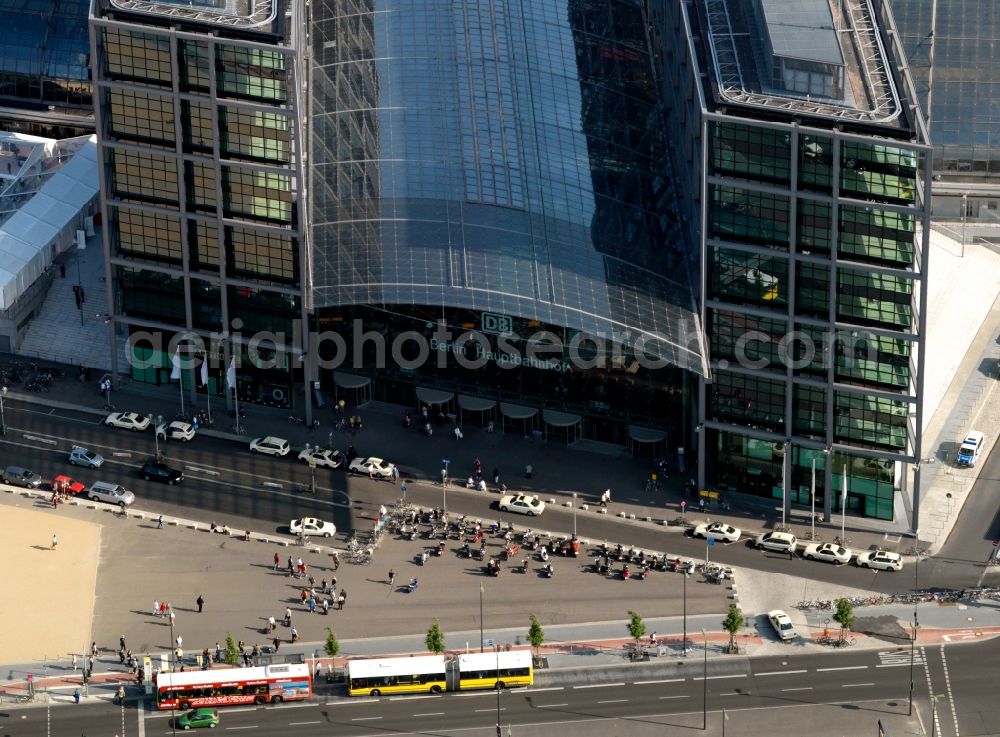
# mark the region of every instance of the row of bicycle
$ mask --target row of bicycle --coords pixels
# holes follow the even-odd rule
[[[927,602],[953,603],[960,600],[973,601],[984,599],[1000,600],[1000,589],[992,588],[978,588],[974,589],[927,591],[881,594],[866,596],[844,597],[853,607],[905,604],[913,604]],[[804,600],[797,603],[796,608],[803,610],[830,610],[836,608],[836,600]]]

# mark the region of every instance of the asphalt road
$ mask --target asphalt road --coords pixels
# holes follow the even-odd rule
[[[185,482],[175,487],[139,479],[138,466],[155,452],[154,435],[108,428],[92,415],[7,401],[6,406],[7,435],[0,440],[5,465],[15,463],[33,469],[47,480],[57,473],[67,473],[87,485],[98,479],[119,482],[136,492],[137,506],[150,511],[228,524],[233,530],[252,529],[267,532],[287,532],[288,519],[310,515],[332,520],[341,532],[369,526],[379,504],[391,504],[400,496],[396,485],[317,468],[317,495],[298,490],[309,485],[309,468],[292,453],[281,459],[240,450],[232,441],[201,435],[190,443],[160,442],[167,463],[185,472]],[[575,517],[569,509],[552,506],[537,520],[516,516],[515,523],[568,535],[575,528],[580,537],[592,541],[625,542],[636,547],[695,558],[775,572],[805,575],[816,580],[882,592],[903,591],[913,587],[912,576],[878,573],[849,566],[839,567],[750,550],[746,544],[713,545],[682,535],[680,529],[631,524],[616,518],[581,513]],[[412,503],[427,507],[446,505],[449,512],[490,520],[501,516],[496,509],[497,497],[452,487],[445,498],[440,488],[425,483],[410,483],[408,497]],[[940,562],[920,565],[920,586],[955,586],[955,566]],[[83,445],[105,456],[106,464],[99,470],[70,466],[65,458],[73,445]],[[987,479],[1000,472],[1000,456],[990,458],[984,471]],[[387,449],[367,448],[358,440],[359,452],[392,457]],[[973,501],[984,504],[990,495],[981,493]]]
[[[931,731],[932,714],[930,694],[938,695],[935,732],[942,737],[995,735],[1000,716],[992,675],[1000,644],[996,641],[918,648],[914,653],[914,717],[906,718],[910,683],[910,652],[906,647],[874,651],[715,660],[702,661],[695,652],[683,668],[668,675],[644,675],[641,669],[616,682],[551,685],[504,692],[499,695],[500,722],[518,735],[580,733],[576,726],[615,719],[614,734],[641,734],[640,725],[656,724],[659,734],[684,734],[701,727],[704,708],[712,725],[718,726],[723,708],[731,735],[757,734],[750,726],[763,710],[780,715],[781,733],[824,737],[844,734],[848,716],[869,725],[873,735],[878,720],[908,725],[905,734],[919,733],[917,718],[927,734]],[[497,721],[496,692],[354,699],[322,693],[309,702],[271,707],[222,709],[224,731],[254,730],[253,734],[313,736],[335,733],[349,736],[407,734],[491,734]],[[122,709],[105,704],[61,707],[48,714],[41,708],[0,714],[4,734],[13,737],[65,734],[110,735],[122,726]],[[170,734],[169,713],[142,713],[130,704],[124,711],[126,735],[140,722],[146,735]],[[843,710],[843,720],[814,721],[812,706],[835,704]]]

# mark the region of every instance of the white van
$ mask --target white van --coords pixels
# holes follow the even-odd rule
[[[120,485],[113,483],[98,481],[92,484],[87,494],[88,498],[95,501],[100,501],[112,504],[117,504],[119,507],[124,508],[131,505],[135,500],[134,494]]]
[[[961,466],[974,467],[983,449],[985,438],[983,433],[979,431],[970,431],[967,435],[959,449],[957,456],[957,464]]]

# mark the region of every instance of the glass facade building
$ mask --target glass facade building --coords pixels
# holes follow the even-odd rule
[[[3,23],[0,27],[0,127],[6,130],[54,138],[64,138],[93,132],[91,83],[89,71],[88,0],[7,0],[3,6]]]
[[[95,75],[95,98],[100,140],[102,191],[107,230],[109,308],[122,332],[193,333],[205,336],[239,328],[247,333],[274,332],[264,353],[286,347],[292,357],[303,348],[292,340],[294,322],[304,319],[304,284],[301,203],[302,185],[294,24],[280,0],[242,4],[237,11],[202,2],[178,7],[127,0],[95,3],[91,27]],[[289,406],[292,374],[284,365],[268,369],[265,361],[243,361],[239,386],[242,400]],[[134,379],[155,382],[167,380],[171,365],[169,352],[140,346],[144,368],[132,367]],[[223,393],[218,360],[209,390]]]
[[[827,515],[841,510],[844,498],[849,512],[887,520],[897,517],[908,465],[920,458],[921,352],[929,206],[929,150],[920,118],[911,116],[912,86],[901,70],[903,57],[886,32],[892,22],[877,2],[875,16],[867,16],[866,3],[828,4],[825,0],[796,4],[796,27],[810,38],[809,49],[781,37],[788,6],[732,0],[696,0],[656,4],[652,10],[665,99],[675,129],[685,131],[684,145],[675,147],[675,171],[687,173],[691,209],[699,214],[689,230],[702,252],[701,306],[709,344],[711,379],[699,385],[700,477],[701,487],[785,499],[787,504],[810,504],[815,466],[816,506]],[[858,37],[842,45],[843,55],[824,54],[828,60],[845,60],[847,88],[818,84],[811,95],[801,94],[801,80],[773,76],[745,28],[760,27],[765,47],[808,56],[839,42],[835,28],[843,27],[848,13]],[[856,54],[855,47],[876,51],[876,56]]]

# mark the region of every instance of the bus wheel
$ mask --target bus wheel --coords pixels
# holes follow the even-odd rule
[[[376,697],[381,695],[381,693],[379,689],[372,689],[370,693],[371,696],[375,696]]]
[[[430,693],[436,694],[441,692],[441,687],[438,685],[432,685],[430,689]]]
[[[495,689],[501,690],[506,688],[506,684],[502,681],[497,681],[495,685]]]
[[[263,696],[257,695],[254,700],[255,704],[259,705],[263,705],[265,702],[265,700]]]
[[[190,702],[185,701],[181,701],[178,707],[182,710],[186,710],[190,709]]]
[[[274,695],[276,696],[272,697],[271,702],[277,704],[282,702],[283,700],[282,696],[278,695]]]

